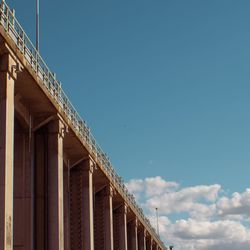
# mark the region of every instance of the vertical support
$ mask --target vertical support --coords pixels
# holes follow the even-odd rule
[[[143,228],[141,232],[139,234],[139,250],[146,250],[146,229]]]
[[[64,250],[70,250],[70,227],[69,229],[70,223],[70,184],[70,173],[69,166],[65,164],[64,165]]]
[[[93,180],[94,162],[90,159],[88,159],[81,163],[82,173],[82,181],[83,189],[82,196],[83,202],[82,200],[83,212],[82,216],[83,236],[83,249],[86,250],[93,250],[94,248],[94,230],[93,209]]]
[[[32,197],[31,199],[32,191],[31,161],[30,145],[30,141],[29,134],[27,130],[26,124],[21,124],[19,119],[15,119],[14,146],[14,193],[13,226],[14,231],[13,232],[13,249],[22,248],[26,250],[32,250],[32,234],[33,230],[32,225]]]
[[[131,231],[132,231],[131,237],[130,241],[131,239],[131,250],[138,250],[138,221],[136,217],[135,220],[134,219],[131,223]]]
[[[33,126],[33,118],[30,114],[29,121],[29,163],[26,164],[30,165],[30,180],[31,178],[30,187],[30,192],[31,198],[30,202],[31,212],[31,227],[31,233],[30,242],[31,250],[35,249],[35,169],[34,171],[35,163],[35,158],[34,160],[35,152],[35,134],[32,130]]]
[[[127,206],[126,204],[122,204],[117,210],[116,212],[118,215],[118,220],[119,226],[118,230],[119,238],[119,250],[126,250],[128,249],[127,244]]]
[[[82,236],[83,238],[82,227],[82,203],[83,205],[82,198],[82,175],[80,167],[77,167],[70,170],[70,249],[83,249],[83,241]]]
[[[16,75],[13,71],[14,60],[12,58],[9,54],[1,55],[0,69],[1,67],[0,76],[0,143],[0,211],[0,249],[5,250],[13,250],[13,175],[14,141],[14,86]]]
[[[152,241],[152,250],[157,250],[156,243],[157,242],[154,242],[153,238]]]
[[[149,235],[148,241],[147,239],[146,242],[146,249],[148,250],[152,250],[153,248],[153,240],[151,236]]]
[[[114,249],[113,230],[113,189],[111,186],[107,186],[104,191],[104,250],[112,250]]]
[[[60,119],[51,122],[48,127],[48,237],[48,250],[64,250],[64,226],[63,203],[63,145],[64,129],[64,125]]]

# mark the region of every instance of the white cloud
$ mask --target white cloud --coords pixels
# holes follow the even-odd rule
[[[165,181],[162,177],[158,176],[157,177],[147,178],[144,180],[145,188],[145,193],[147,197],[150,197],[163,194],[166,192],[168,193],[179,186],[178,183]]]
[[[158,176],[157,177],[149,178],[144,179],[146,180],[137,179],[133,179],[129,181],[126,185],[129,191],[134,194],[137,199],[141,198],[141,195],[148,197],[151,197],[157,195],[161,195],[167,192],[171,191],[179,186],[176,182],[169,182]]]
[[[159,207],[159,227],[161,235],[164,241],[175,245],[175,250],[236,250],[243,250],[250,249],[250,229],[243,225],[246,220],[250,218],[250,189],[246,189],[244,193],[235,193],[230,197],[222,196],[222,188],[219,184],[209,185],[204,185],[182,188],[178,183],[167,181],[160,177],[151,177],[151,178],[131,180],[127,185],[131,192],[135,191],[140,197],[141,204],[148,215],[152,225],[156,227],[155,207]],[[173,218],[179,218],[174,221]]]
[[[202,203],[199,201],[204,199],[209,201],[203,191],[203,187],[199,187],[195,188],[185,189],[175,192],[167,193],[160,195],[155,196],[150,198],[146,200],[144,206],[152,210],[156,207],[158,207],[161,214],[169,214],[174,212],[179,213],[186,212],[190,214],[190,216],[199,217],[204,217],[211,216],[214,212],[214,206],[206,203]],[[213,187],[211,187],[211,192],[214,192]]]
[[[187,220],[180,220],[176,221],[175,226],[175,235],[176,235],[183,239],[196,239],[211,240],[215,240],[219,239],[220,240],[225,239],[231,241],[238,241],[242,240],[250,239],[250,232],[246,230],[244,226],[237,222],[227,220],[225,221],[213,221],[215,222],[207,221],[202,221],[189,219]]]
[[[230,250],[231,249],[239,249],[241,250],[246,248],[238,248],[241,246],[248,247],[250,250],[250,230],[246,228],[238,222],[232,221],[226,220],[228,221],[202,221],[190,219],[186,220],[180,220],[175,222],[172,226],[172,235],[175,240],[177,244],[177,248],[181,250],[184,249],[193,249],[197,250],[214,249],[229,249],[225,247],[231,246]]]
[[[179,213],[184,212],[188,212],[191,216],[196,218],[201,217],[206,217],[211,216],[214,212],[216,206],[209,204],[216,200],[220,191],[221,191],[221,186],[217,184],[208,186],[204,185],[179,189],[179,184],[175,182],[171,182],[167,181],[160,177],[152,177],[150,178],[146,178],[143,180],[139,179],[135,179],[128,182],[127,186],[130,192],[134,193],[137,198],[140,197],[143,201],[142,200],[143,207],[154,211],[156,207],[159,208],[159,212],[162,214],[169,214],[175,212]]]
[[[144,190],[144,184],[143,180],[139,179],[134,179],[130,180],[127,184],[126,182],[127,187],[130,192],[135,194],[136,193],[145,191]]]
[[[234,216],[236,218],[241,219],[246,218],[250,218],[250,189],[246,189],[246,191],[242,193],[238,193],[238,192],[233,193],[231,198],[224,197],[220,198],[220,199],[217,203],[218,214],[223,217],[230,217]]]

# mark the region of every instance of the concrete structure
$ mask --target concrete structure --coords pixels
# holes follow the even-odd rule
[[[129,194],[122,180],[115,172],[108,158],[96,142],[89,129],[71,104],[54,75],[46,65],[15,18],[14,14],[3,1],[0,10],[0,250],[7,250],[98,250],[149,250],[153,249],[162,250],[166,248],[136,203],[133,196]]]

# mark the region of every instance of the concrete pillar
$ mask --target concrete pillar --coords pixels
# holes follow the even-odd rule
[[[63,195],[63,145],[64,129],[64,125],[60,119],[51,122],[48,126],[48,212],[48,250],[64,250],[64,230]]]
[[[99,191],[95,194],[94,211],[94,238],[95,250],[109,250],[114,249],[113,230],[113,188],[109,185],[104,187],[101,191]]]
[[[70,249],[83,249],[83,241],[82,236],[83,238],[82,227],[82,179],[81,172],[79,168],[80,167],[76,167],[70,170]]]
[[[64,250],[70,250],[70,174],[69,165],[68,167],[65,163],[64,166]]]
[[[48,207],[48,176],[48,161],[47,163],[48,155],[47,128],[44,128],[34,134],[34,165],[33,169],[34,175],[34,196],[33,194],[34,200],[34,231],[34,250],[43,250],[47,248],[48,222],[48,211],[47,213]]]
[[[13,221],[14,233],[13,248],[20,250],[31,250],[32,248],[33,231],[32,210],[33,206],[32,195],[32,176],[31,153],[31,138],[28,132],[28,128],[21,124],[17,118],[15,120],[15,131],[14,135],[15,139],[14,152],[14,198]]]
[[[93,178],[94,162],[90,159],[86,159],[74,167],[70,171],[70,214],[70,249],[93,250],[94,248],[94,236],[93,203]]]
[[[146,242],[146,249],[148,250],[152,250],[153,248],[153,238],[152,240],[151,235]]]
[[[86,250],[94,250],[94,229],[93,208],[93,177],[94,163],[91,159],[87,159],[81,163],[82,175],[82,201],[83,211],[82,215],[83,237],[83,249]]]
[[[138,250],[138,221],[136,217],[135,219],[128,224],[128,249],[134,250]]]
[[[113,189],[111,186],[107,186],[104,190],[104,250],[113,250],[114,248],[113,228]]]
[[[139,245],[138,249],[141,250],[146,250],[146,230],[143,228],[139,233]]]
[[[114,224],[114,228],[117,230],[115,236],[115,245],[116,245],[115,249],[123,250],[127,250],[128,249],[127,244],[127,206],[126,204],[122,204],[119,208],[116,209],[114,213],[115,219]]]
[[[6,54],[7,55],[1,55],[0,74],[0,160],[0,227],[0,249],[5,250],[13,250],[13,167],[14,135],[14,84],[16,77],[16,75],[12,66],[14,62],[10,55]]]
[[[157,247],[156,242],[152,241],[153,242],[152,245],[152,250],[157,250]]]

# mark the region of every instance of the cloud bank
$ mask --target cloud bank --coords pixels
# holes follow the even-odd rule
[[[165,180],[160,176],[142,179],[132,179],[126,184],[130,192],[134,194],[137,200],[141,205],[151,221],[153,226],[156,226],[155,209],[157,206],[159,213],[159,228],[162,239],[168,244],[174,244],[176,250],[237,250],[243,250],[250,249],[250,229],[249,225],[250,217],[250,188],[241,193],[236,192],[231,195],[225,195],[221,185],[217,184],[211,185],[203,185],[188,187],[181,187],[179,183]]]

